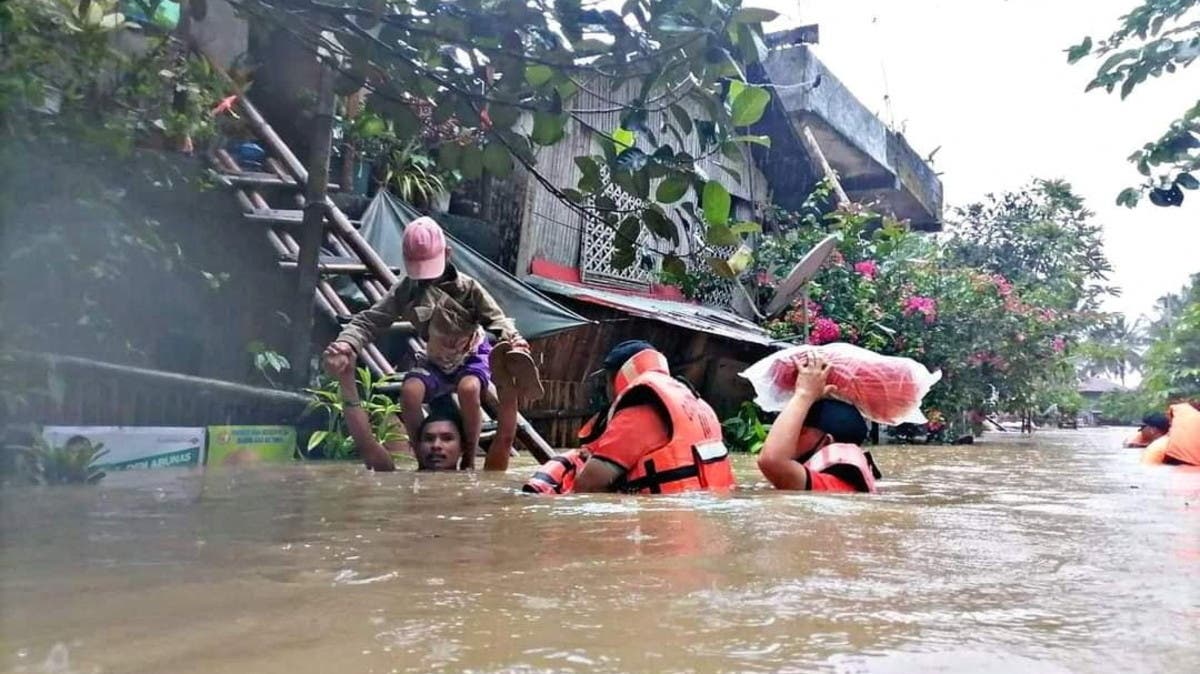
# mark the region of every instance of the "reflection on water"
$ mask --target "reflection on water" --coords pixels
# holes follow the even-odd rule
[[[733,497],[533,497],[516,493],[527,466],[504,476],[372,474],[348,465],[304,465],[236,471],[119,473],[99,487],[0,492],[0,672],[289,672],[709,672],[713,671],[968,672],[1200,671],[1200,475],[1177,469],[1138,466],[1136,451],[1119,449],[1120,431],[1066,431],[966,447],[883,447],[877,453],[888,478],[879,497],[784,494],[767,490],[748,460],[738,466],[743,488]]]

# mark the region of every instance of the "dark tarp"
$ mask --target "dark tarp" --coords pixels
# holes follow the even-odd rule
[[[448,233],[447,237],[453,252],[451,260],[458,270],[477,280],[496,300],[508,316],[514,319],[518,329],[528,340],[548,336],[558,332],[589,324],[589,320],[567,309],[521,281]],[[402,254],[402,234],[404,226],[422,214],[385,191],[380,191],[373,199],[361,218],[360,233],[390,267],[402,269],[404,265]],[[340,279],[336,286],[340,294],[361,303],[363,298],[356,286],[347,279]]]

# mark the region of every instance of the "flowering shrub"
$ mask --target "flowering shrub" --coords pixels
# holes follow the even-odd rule
[[[944,378],[926,397],[926,407],[939,409],[942,423],[955,425],[967,410],[1022,411],[1047,408],[1059,391],[1074,389],[1071,345],[1082,331],[1104,318],[1095,305],[1105,289],[1096,285],[1108,268],[1088,213],[1062,183],[1037,183],[1020,193],[1003,195],[958,211],[961,221],[940,238],[912,233],[900,224],[856,205],[821,216],[818,206],[827,196],[818,189],[799,213],[776,215],[746,277],[751,295],[764,303],[772,296],[777,282],[820,240],[832,232],[840,237],[837,251],[808,286],[807,299],[798,299],[787,313],[765,325],[777,338],[803,342],[806,316],[808,343],[849,342],[883,354],[909,357],[943,371]],[[962,233],[987,231],[987,238]]]

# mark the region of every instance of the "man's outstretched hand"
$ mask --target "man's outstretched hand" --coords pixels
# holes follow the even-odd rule
[[[323,365],[327,374],[339,379],[353,368],[356,356],[353,346],[346,342],[340,341],[334,341],[326,347],[323,353]]]

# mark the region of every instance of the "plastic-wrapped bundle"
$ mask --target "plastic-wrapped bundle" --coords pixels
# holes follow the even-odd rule
[[[856,406],[866,419],[888,425],[911,423],[921,424],[927,421],[920,408],[923,397],[941,377],[941,371],[931,372],[924,366],[909,358],[884,356],[847,343],[833,343],[818,346],[806,345],[781,351],[757,362],[740,374],[752,383],[756,393],[755,402],[766,411],[781,411],[793,394],[796,378],[796,368],[791,359],[795,356],[809,352],[820,354],[831,366],[827,382],[837,387],[831,396]]]

